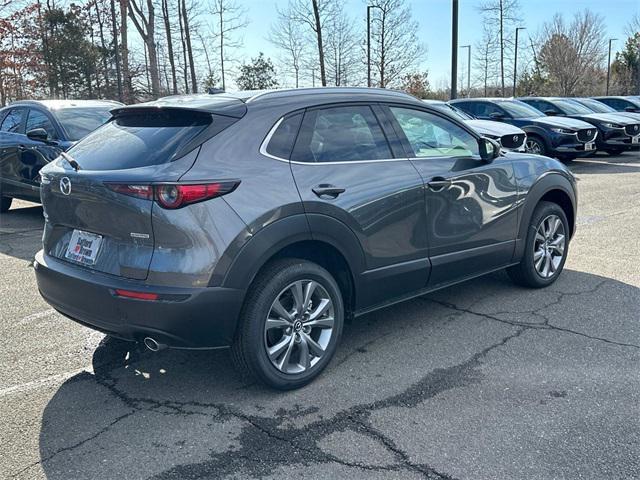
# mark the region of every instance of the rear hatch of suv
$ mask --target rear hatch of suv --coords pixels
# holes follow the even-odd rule
[[[48,165],[41,172],[41,197],[46,221],[42,247],[47,255],[89,269],[125,278],[143,280],[147,277],[154,249],[154,237],[152,217],[154,205],[154,184],[176,182],[189,170],[196,160],[201,143],[237,120],[235,116],[219,115],[201,109],[177,108],[147,104],[150,106],[128,107],[115,110],[113,120],[88,136],[72,148],[69,152]]]

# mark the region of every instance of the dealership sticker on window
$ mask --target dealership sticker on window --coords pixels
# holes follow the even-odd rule
[[[65,257],[71,260],[87,265],[94,265],[101,244],[102,236],[95,234],[79,230],[74,230],[69,243]]]

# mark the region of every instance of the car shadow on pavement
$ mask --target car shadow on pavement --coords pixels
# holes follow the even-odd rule
[[[578,174],[626,174],[640,172],[640,151],[631,151],[620,155],[614,156],[602,155],[598,155],[588,158],[574,160],[568,164],[571,171]]]
[[[613,347],[639,349],[640,339],[636,324],[640,312],[638,288],[618,281],[567,269],[555,285],[543,290],[530,290],[514,287],[504,273],[493,274],[362,317],[346,326],[339,351],[327,370],[312,384],[298,391],[276,392],[242,379],[232,367],[227,351],[189,351],[165,350],[155,354],[110,337],[103,337],[93,355],[93,372],[78,373],[61,385],[45,407],[41,425],[39,466],[50,480],[93,478],[220,478],[230,475],[258,478],[279,470],[285,475],[313,464],[351,468],[342,456],[341,435],[356,431],[348,444],[376,443],[355,462],[379,473],[395,470],[401,478],[404,472],[436,474],[425,464],[411,462],[382,428],[373,429],[372,419],[386,408],[412,409],[452,390],[472,388],[501,392],[502,374],[494,378],[486,362],[510,369],[517,358],[530,358],[531,376],[523,375],[519,382],[536,381],[542,375],[545,385],[557,373],[557,363],[543,363],[559,342],[564,356],[578,355],[587,389],[598,388],[597,379],[589,378],[589,361],[598,362],[602,351]],[[516,353],[490,355],[494,349],[501,349],[510,341]],[[519,418],[521,429],[546,428],[543,421],[531,426]],[[531,462],[524,448],[512,462]],[[520,335],[541,336],[541,341],[516,341]],[[595,350],[585,363],[584,346]],[[571,405],[568,401],[563,415],[570,416]],[[409,423],[399,428],[411,430]],[[529,431],[518,432],[528,438]]]

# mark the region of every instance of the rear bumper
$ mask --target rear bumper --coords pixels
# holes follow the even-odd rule
[[[154,287],[139,281],[123,279],[92,271],[49,257],[41,251],[36,254],[34,265],[39,291],[45,300],[60,313],[81,324],[126,340],[139,341],[148,336],[173,348],[219,348],[229,346],[232,342],[244,295],[244,291],[220,287],[188,288]],[[181,299],[178,301],[148,301],[114,296],[115,289],[154,293]]]

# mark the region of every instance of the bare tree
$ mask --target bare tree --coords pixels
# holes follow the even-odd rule
[[[507,72],[507,65],[511,63],[506,60],[512,58],[513,43],[511,39],[513,36],[513,30],[521,20],[520,16],[521,8],[518,0],[486,0],[479,8],[487,26],[496,33],[497,53],[497,58],[500,72],[499,77],[502,96],[505,96],[505,80],[508,76]]]
[[[131,102],[133,95],[132,80],[132,76],[130,71],[129,62],[128,33],[127,21],[128,11],[128,0],[120,0],[120,17],[121,21],[120,30],[120,36],[122,64],[122,71],[123,93],[125,102]],[[117,46],[117,39],[114,38],[114,42]]]
[[[376,74],[378,85],[382,88],[396,84],[403,75],[415,69],[426,54],[425,47],[419,42],[417,33],[419,24],[413,19],[411,11],[405,0],[374,0],[369,4],[374,7],[372,11],[371,30],[371,51],[372,65]]]
[[[339,5],[339,0],[295,0],[290,6],[293,21],[308,27],[307,34],[305,37],[310,44],[313,43],[318,53],[317,64],[319,67],[321,84],[326,87],[327,81],[325,63],[325,52],[323,34],[325,23],[334,18],[336,14],[336,6]],[[315,71],[315,65],[311,64],[311,70]]]
[[[177,94],[178,92],[176,70],[175,64],[173,43],[171,25],[170,23],[171,15],[169,8],[168,0],[162,0],[161,6],[163,19],[165,30],[165,38],[167,45],[167,54],[170,65],[171,73],[172,94]]]
[[[606,46],[604,22],[602,17],[586,10],[576,14],[570,24],[566,22],[561,14],[556,14],[551,22],[545,24],[542,31],[541,46],[538,57],[541,69],[547,76],[551,87],[561,95],[570,96],[580,93],[588,93],[594,82],[598,77],[606,57]]]
[[[226,72],[225,62],[229,61],[228,55],[230,50],[239,47],[241,43],[234,37],[237,33],[248,25],[244,8],[238,4],[235,0],[213,0],[213,9],[211,13],[217,17],[217,30],[215,34],[218,38],[220,51],[219,52],[222,89],[226,88],[225,76]]]
[[[476,70],[480,72],[478,77],[483,86],[484,92],[484,96],[488,95],[489,82],[494,80],[496,78],[495,73],[496,64],[494,60],[497,49],[496,38],[494,34],[488,26],[484,23],[482,39],[476,43],[474,51],[475,51],[475,58]]]
[[[148,56],[148,68],[151,84],[151,93],[154,98],[158,98],[160,89],[157,56],[157,51],[155,41],[155,9],[152,0],[146,0],[146,13],[144,10],[143,0],[140,0],[140,5],[138,5],[137,0],[129,0],[130,9],[129,10],[129,17],[132,21],[145,45]]]
[[[292,5],[290,2],[286,10],[277,9],[277,20],[272,26],[267,40],[283,52],[283,63],[287,65],[286,70],[292,72],[295,78],[295,87],[299,88],[299,80],[302,58],[305,52],[305,42],[302,29],[300,23],[296,21],[292,12]]]
[[[197,93],[198,89],[196,76],[192,45],[191,44],[191,33],[189,25],[189,15],[187,9],[186,0],[181,0],[181,7],[184,30],[185,39],[185,43],[188,57],[191,77],[192,89],[193,93]]]
[[[355,32],[355,22],[352,21],[343,10],[342,4],[337,2],[333,15],[329,18],[325,29],[326,33],[325,62],[327,74],[330,79],[329,81],[336,86],[346,85],[356,77],[357,70],[361,65],[361,61],[359,45],[359,40]]]

